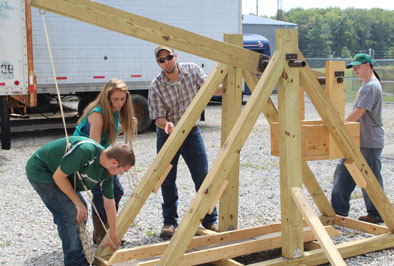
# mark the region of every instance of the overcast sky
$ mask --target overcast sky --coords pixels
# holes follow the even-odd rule
[[[394,0],[379,0],[375,1],[367,0],[357,0],[353,1],[345,0],[327,0],[323,1],[319,0],[282,0],[282,8],[285,12],[290,10],[292,8],[300,7],[305,9],[312,8],[317,8],[338,7],[344,9],[350,7],[368,9],[375,7],[377,7],[393,11],[394,13]],[[276,15],[277,7],[277,0],[258,0],[258,14],[261,15],[273,16]],[[245,14],[253,13],[256,14],[256,0],[242,0],[242,13]]]

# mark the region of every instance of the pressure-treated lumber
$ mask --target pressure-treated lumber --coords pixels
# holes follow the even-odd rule
[[[222,196],[227,187],[228,187],[229,183],[228,179],[225,179],[217,194],[211,204],[209,208],[207,213],[211,215],[215,207],[219,200]],[[238,199],[236,202],[238,203]],[[227,230],[223,230],[223,231],[227,231]],[[230,203],[229,201],[228,206]],[[236,214],[238,214],[237,211]],[[228,230],[232,229],[230,228]],[[236,228],[232,228],[233,229],[235,229]],[[229,205],[228,207],[230,207]],[[238,207],[238,204],[237,205]],[[224,219],[223,220],[224,222]]]
[[[266,119],[271,126],[272,121],[273,122],[277,122],[278,120],[278,112],[276,107],[272,101],[269,97],[267,101],[265,104],[263,109],[263,113]],[[252,73],[248,71],[243,71],[243,77],[248,86],[251,91],[253,91],[257,84],[259,80],[257,74]]]
[[[334,106],[336,111],[340,118],[344,121],[345,117],[345,82],[344,77],[339,81],[343,81],[338,83],[338,77],[335,76],[335,72],[341,71],[345,73],[345,61],[326,61],[326,80],[325,85],[326,93],[329,99]],[[329,159],[344,158],[331,135],[329,133],[329,140],[328,144],[329,154]]]
[[[281,76],[283,71],[283,56],[280,51],[276,51],[257,85],[255,89],[241,113],[216,159],[192,203],[179,226],[163,256],[160,265],[177,265],[185,251],[202,218],[205,214],[213,198],[222,184],[227,173],[232,166],[236,158],[259,116],[263,108],[262,102],[266,102],[268,98],[271,94],[275,85]]]
[[[193,250],[184,254],[181,259],[178,265],[196,265],[227,258],[232,258],[243,255],[278,248],[281,246],[281,233],[278,232],[273,233],[251,239],[247,239],[242,241],[215,246],[199,250]],[[302,229],[303,236],[306,241],[311,241],[317,238],[315,238],[311,229],[306,227]],[[161,259],[155,259],[138,263],[139,266],[154,266],[158,264]],[[327,230],[328,234],[333,235],[337,235],[337,231],[329,225],[324,231]]]
[[[152,191],[152,192],[157,193],[165,179],[167,177],[173,166],[170,163],[167,168],[166,168],[164,172],[158,181],[155,185]]]
[[[235,67],[229,67],[229,72],[222,86],[225,88],[222,98],[222,113],[221,136],[221,146],[223,145],[236,120],[239,116],[241,112],[242,100],[242,88],[243,84],[242,77],[242,69]],[[238,208],[240,156],[239,154],[235,161],[231,170],[229,171],[227,176],[228,184],[219,201],[218,219],[219,225],[219,231],[223,231],[236,229],[238,226]],[[224,34],[224,41],[243,47],[243,36],[240,34]]]
[[[330,237],[324,229],[324,227],[320,221],[319,217],[318,217],[302,192],[302,189],[299,187],[292,187],[291,190],[291,195],[296,204],[304,216],[308,224],[311,228],[315,236],[325,253],[331,264],[336,266],[342,265],[346,265],[343,259],[334,245]]]
[[[324,94],[317,81],[311,78],[308,65],[300,70],[301,82],[307,94],[320,116],[324,122],[341,151],[347,159],[352,160],[361,172],[363,176],[367,181],[367,185],[365,190],[389,229],[394,233],[394,208],[388,199],[362,154],[357,146],[352,139],[349,133],[346,129],[341,118],[337,115],[334,107]]]
[[[394,238],[394,234],[390,233],[386,234],[348,242],[339,244],[335,246],[343,258],[347,258],[371,252],[385,249],[389,248],[393,246]],[[303,264],[308,265],[318,265],[329,262],[324,253],[325,252],[321,249],[305,252],[304,251],[304,256],[300,258],[292,259],[287,260],[282,258],[272,260],[248,265],[249,266],[298,266]]]
[[[390,232],[386,226],[379,225],[373,224],[350,218],[337,215],[334,220],[334,224],[348,228],[375,235],[379,235],[388,233]]]
[[[360,170],[354,162],[354,161],[349,160],[345,160],[344,164],[348,171],[351,175],[357,185],[358,186],[362,188],[366,188],[367,184],[367,182],[363,176]]]
[[[198,237],[194,237],[191,242],[187,249],[195,249],[206,246],[211,245],[221,244],[222,243],[240,241],[246,239],[253,238],[264,235],[270,234],[281,231],[281,224],[279,223],[249,228],[217,233]],[[109,261],[111,263],[116,263],[134,259],[138,259],[150,257],[159,255],[163,253],[169,242],[165,242],[144,246],[139,246],[127,249],[117,250],[113,255]]]
[[[178,50],[209,59],[256,72],[261,54],[230,44],[219,41],[175,27],[149,19],[118,9],[107,6],[93,1],[85,0],[30,0],[30,5],[64,16],[72,18],[97,26],[154,43],[168,46]]]
[[[284,69],[284,74],[277,84],[278,92],[278,107],[279,129],[280,135],[279,139],[280,161],[280,182],[281,204],[282,238],[282,256],[286,258],[293,258],[302,256],[303,252],[302,219],[301,213],[298,209],[291,197],[291,187],[302,187],[302,168],[301,145],[300,111],[299,90],[299,68],[290,68],[285,60]],[[286,54],[298,52],[298,31],[290,30],[284,30],[280,31],[276,31],[277,50],[279,50]]]

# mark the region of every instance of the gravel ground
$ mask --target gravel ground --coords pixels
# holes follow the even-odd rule
[[[63,137],[65,133],[61,130],[20,134],[13,136],[11,150],[0,150],[0,192],[2,196],[0,203],[0,265],[63,265],[61,244],[50,213],[45,207],[26,179],[24,167],[27,160],[38,148],[52,140]],[[270,155],[269,126],[262,115],[245,144],[241,154],[239,206],[239,229],[260,225],[280,222],[279,171],[279,159]],[[150,196],[125,236],[127,240],[125,247],[160,242],[159,234],[162,226],[161,207],[161,192]],[[122,206],[126,203],[134,189],[155,156],[155,132],[148,132],[138,136],[134,142],[137,162],[129,177],[125,175],[120,177],[126,193],[121,202]],[[220,127],[221,105],[209,105],[206,110],[206,121],[200,123],[211,166],[220,149]],[[180,159],[177,182],[180,196],[179,215],[183,216],[195,194],[190,175],[184,162]],[[330,198],[333,174],[337,160],[308,162],[327,197]],[[394,248],[379,252],[371,253],[345,260],[348,265],[394,265]],[[385,182],[385,191],[392,203],[394,199],[394,160],[382,158],[382,172]],[[393,120],[394,104],[387,103],[383,107],[383,117],[386,135],[386,145],[394,144],[394,124]],[[357,188],[352,196],[350,218],[357,218],[366,213],[361,191]],[[239,258],[242,263],[250,263],[280,255],[277,250]],[[365,235],[351,230],[342,230],[343,236],[333,239],[337,243],[350,239],[357,239]],[[315,119],[319,118],[307,99],[305,106],[307,119]],[[350,113],[351,105],[349,102],[346,106],[346,113]],[[88,220],[88,229],[92,230],[91,219]],[[277,101],[274,94],[273,101]],[[119,143],[123,140],[118,138]]]

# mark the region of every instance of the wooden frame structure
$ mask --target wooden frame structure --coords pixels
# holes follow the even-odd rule
[[[261,63],[260,54],[239,47],[241,37],[228,35],[224,38],[228,43],[218,41],[87,0],[30,0],[31,5],[52,12],[135,37],[214,60],[218,62],[169,138],[148,169],[139,185],[118,216],[118,234],[123,237],[151,192],[169,169],[171,160],[205,107],[219,84],[224,81],[226,89],[223,100],[222,147],[207,176],[170,242],[112,252],[109,248],[103,249],[101,243],[96,252],[97,263],[104,265],[145,257],[160,256],[141,263],[138,265],[192,265],[211,261],[218,265],[241,265],[230,258],[241,255],[282,246],[282,258],[255,264],[260,265],[315,265],[330,261],[334,265],[344,265],[343,258],[353,256],[394,246],[394,210],[372,172],[346,128],[344,123],[318,83],[316,73],[308,67],[292,67],[294,58],[304,59],[298,48],[298,30],[278,30],[276,34],[277,48],[261,76],[257,77]],[[194,237],[204,216],[224,191],[220,203],[220,230],[237,229],[239,152],[262,111],[269,123],[279,122],[280,181],[282,223],[220,233],[198,230],[206,236]],[[374,225],[338,216],[335,213],[301,154],[301,121],[300,86],[304,89],[341,152],[345,157],[357,184],[365,189],[388,227]],[[334,245],[329,237],[339,233],[329,226],[323,230],[323,225],[336,224],[378,235],[365,239]],[[243,77],[253,92],[242,112],[240,97]],[[322,216],[318,217],[306,200],[301,189],[304,183]],[[317,239],[320,248],[304,252],[304,243]],[[270,97],[276,83],[278,87],[278,111],[273,104]],[[204,249],[191,251],[203,246],[209,246]]]

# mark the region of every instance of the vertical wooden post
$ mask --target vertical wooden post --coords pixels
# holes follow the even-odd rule
[[[342,78],[342,82],[338,82],[338,78],[334,76],[336,71],[345,71],[345,61],[326,61],[326,93],[329,99],[334,106],[334,107],[343,122],[345,118],[345,82]],[[328,150],[329,148],[329,159],[335,159],[343,156],[339,148],[336,144],[330,132],[329,134],[329,145]]]
[[[295,67],[290,68],[287,60],[284,65],[286,69],[278,83],[278,103],[280,136],[279,137],[280,171],[281,214],[282,230],[282,256],[286,258],[295,258],[303,256],[303,235],[302,231],[303,225],[302,216],[291,196],[291,187],[302,187],[302,167],[301,144],[300,110],[299,81],[299,68]],[[276,50],[281,50],[285,57],[288,54],[298,54],[298,30],[276,30],[276,41],[277,45]]]
[[[221,137],[221,145],[222,147],[241,112],[242,98],[242,69],[235,67],[230,67],[226,78],[223,85],[225,89],[222,98],[222,114]],[[224,231],[236,229],[238,225],[238,206],[239,184],[239,167],[240,159],[239,153],[232,168],[227,176],[229,183],[223,194],[219,203],[219,230]],[[243,46],[243,38],[241,34],[224,34],[224,41],[239,46]]]

